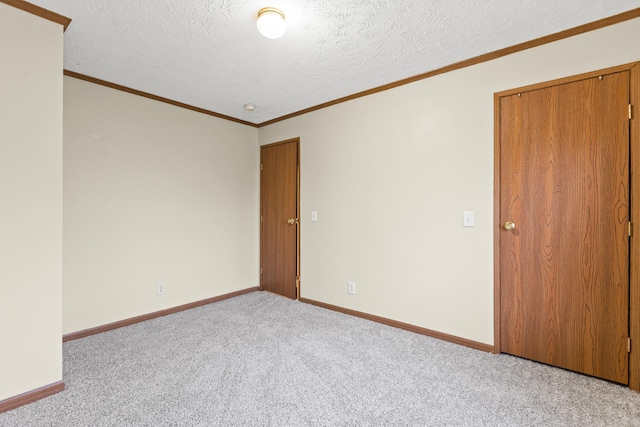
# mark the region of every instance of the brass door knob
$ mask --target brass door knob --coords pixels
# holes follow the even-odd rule
[[[515,229],[516,226],[515,223],[508,221],[504,224],[504,229],[507,231],[511,231]]]
[[[298,218],[291,218],[287,220],[288,224],[293,225],[298,223]]]

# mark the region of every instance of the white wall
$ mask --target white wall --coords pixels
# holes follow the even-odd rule
[[[61,320],[62,316],[62,85],[63,26],[0,3],[0,55],[3,59],[0,68],[0,180],[0,401],[62,380]]]
[[[64,77],[64,334],[260,285],[258,268],[259,228],[259,154],[257,129],[147,99],[69,77]],[[156,296],[157,282],[165,282],[165,295]]]
[[[640,60],[640,18],[431,78],[280,122],[260,129],[260,145],[296,137],[301,137],[301,297],[307,298],[392,319],[487,344],[493,344],[493,183],[494,172],[493,93],[508,89]],[[462,228],[463,210],[475,210],[476,227]],[[347,281],[356,281],[356,296],[347,295]],[[318,223],[310,223],[311,210],[318,210]]]

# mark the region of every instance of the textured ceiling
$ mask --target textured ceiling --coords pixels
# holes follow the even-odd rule
[[[28,0],[32,3],[71,18],[72,22],[65,34],[64,67],[69,70],[250,122],[260,123],[362,91],[430,71],[453,63],[640,7],[639,0],[278,0]],[[259,35],[255,23],[258,10],[267,6],[279,7],[287,17],[287,32],[281,39],[271,40]],[[257,105],[254,113],[243,110],[245,102]]]

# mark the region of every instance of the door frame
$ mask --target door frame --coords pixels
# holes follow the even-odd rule
[[[629,336],[631,340],[631,350],[629,354],[629,389],[640,391],[640,263],[633,260],[640,260],[640,98],[640,62],[632,63],[536,84],[494,93],[494,353],[501,353],[501,326],[500,322],[501,306],[501,263],[500,254],[501,234],[500,201],[501,192],[500,183],[501,169],[500,118],[501,114],[500,103],[500,98],[523,92],[564,84],[608,74],[629,71],[630,75],[630,103],[632,107],[632,113],[630,121],[630,204],[631,212],[630,217],[633,227],[632,235],[630,239],[629,282]]]
[[[301,288],[301,282],[300,278],[301,272],[301,225],[300,196],[301,166],[300,143],[300,137],[289,139],[272,143],[266,144],[260,146],[260,158],[259,156],[260,166],[262,163],[262,154],[264,149],[275,146],[295,142],[296,144],[297,157],[296,161],[297,165],[296,178],[296,211],[298,220],[296,226],[296,277],[295,281],[296,291],[296,300],[300,300]],[[262,248],[263,234],[261,222],[262,208],[262,174],[260,170],[259,197],[259,207],[258,222],[260,230],[259,253],[259,263],[258,267],[259,277],[259,285],[261,291],[262,289],[262,279],[261,275],[262,261]]]

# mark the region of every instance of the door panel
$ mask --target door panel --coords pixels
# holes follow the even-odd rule
[[[508,221],[516,223],[512,232],[502,228],[500,239],[500,331],[500,345],[503,352],[622,383],[628,384],[629,288],[629,123],[628,118],[629,72],[622,72],[501,97],[500,102],[500,216],[503,224]]]
[[[261,147],[261,289],[282,295],[291,298],[297,298],[296,278],[298,274],[297,269],[298,252],[297,248],[298,236],[298,140],[270,145]],[[292,219],[296,220],[292,225],[288,222]]]

